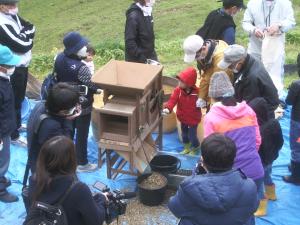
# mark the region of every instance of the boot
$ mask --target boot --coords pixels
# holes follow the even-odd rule
[[[6,189],[1,191],[0,192],[0,201],[5,203],[9,203],[16,202],[19,200],[18,197],[12,194],[10,194]]]
[[[266,216],[267,212],[267,207],[268,199],[261,199],[259,205],[258,209],[257,210],[254,214],[254,216],[259,217],[261,217]]]
[[[297,162],[291,161],[291,173],[293,173],[289,176],[284,176],[283,179],[285,182],[294,184],[300,186],[300,162]]]
[[[267,199],[270,200],[274,201],[277,200],[275,188],[275,184],[271,185],[265,185],[265,194]]]
[[[191,145],[189,142],[188,144],[184,144],[184,149],[181,153],[180,151],[180,154],[189,154],[191,150],[190,147],[191,149]]]
[[[189,155],[194,156],[199,155],[199,151],[200,153],[199,148],[200,147],[196,148],[192,148],[190,152],[189,151]]]

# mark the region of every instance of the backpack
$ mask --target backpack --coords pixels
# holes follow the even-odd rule
[[[40,92],[41,98],[42,100],[46,100],[50,89],[52,89],[54,85],[58,83],[57,77],[55,72],[53,72],[49,74],[48,75],[44,80],[41,87],[41,94]]]
[[[62,205],[62,204],[69,194],[73,189],[78,182],[79,184],[78,180],[77,182],[73,182],[72,184],[58,202],[58,203],[51,205],[46,203],[40,202],[37,201],[30,209],[28,214],[23,224],[24,225],[68,225],[67,217]]]

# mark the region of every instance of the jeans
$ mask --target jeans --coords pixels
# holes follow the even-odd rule
[[[269,185],[269,186],[274,184],[271,176],[272,172],[272,164],[268,164],[270,165],[264,165],[264,173],[265,171],[264,179],[264,183],[265,185]]]
[[[10,77],[10,80],[15,98],[14,97],[15,102],[16,120],[17,126],[15,131],[11,134],[11,138],[16,140],[19,136],[19,132],[18,130],[21,126],[21,113],[22,103],[25,97],[27,84],[28,74],[28,68],[26,67],[16,67],[15,70],[14,74]]]
[[[290,129],[290,139],[291,157],[292,161],[300,163],[300,122],[295,121],[291,120]]]
[[[0,151],[0,177],[4,177],[8,170],[10,161],[10,136],[5,136],[7,137],[2,138],[3,146],[2,150],[1,148]]]
[[[261,179],[254,180],[255,183],[257,187],[258,198],[259,200],[264,199],[264,178],[259,178]]]
[[[181,123],[182,137],[184,145],[185,144],[191,143],[192,148],[198,148],[200,145],[197,135],[197,131],[198,125],[193,126],[189,126],[185,124]]]
[[[84,165],[88,163],[87,154],[87,149],[88,139],[89,129],[91,118],[91,113],[88,114],[84,115],[82,115],[75,119],[74,123],[74,127],[76,130],[76,140],[75,144],[76,148],[77,164],[80,165]]]

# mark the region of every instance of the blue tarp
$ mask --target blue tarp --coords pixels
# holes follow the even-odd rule
[[[289,135],[290,107],[285,111],[285,115],[280,121],[284,135],[285,143],[279,157],[273,165],[273,176],[276,186],[278,200],[275,202],[270,202],[268,206],[268,216],[256,220],[258,225],[300,225],[300,218],[299,214],[300,210],[300,187],[284,183],[281,177],[284,175],[289,174],[287,167],[290,160]],[[17,225],[22,224],[25,216],[25,211],[21,197],[22,180],[24,172],[27,156],[27,149],[12,145],[11,148],[11,160],[9,170],[7,176],[11,179],[13,183],[9,190],[11,192],[17,194],[20,198],[19,202],[8,204],[0,203],[0,225]],[[113,189],[118,188],[120,189],[135,190],[136,186],[135,178],[127,175],[120,175],[116,180],[112,181],[106,178],[106,168],[104,167],[93,173],[79,174],[79,178],[84,182],[91,186],[95,181],[101,181],[107,184]],[[182,149],[182,145],[179,140],[176,132],[164,135],[164,151],[174,154],[180,158],[184,168],[192,168],[195,164],[198,158],[194,157],[179,156],[178,153]],[[89,160],[96,163],[98,155],[97,145],[91,134],[89,140]],[[24,105],[24,112],[25,116],[23,122],[25,123],[31,107],[35,103],[29,104]],[[161,215],[165,218],[166,224],[175,224],[174,218],[169,215]],[[154,225],[153,222],[145,221],[145,224]],[[23,131],[22,136],[26,135]]]

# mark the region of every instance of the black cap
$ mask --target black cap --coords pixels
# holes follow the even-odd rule
[[[223,7],[225,7],[226,8],[235,6],[239,8],[246,9],[246,5],[245,7],[243,0],[223,0]]]

